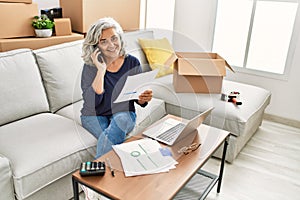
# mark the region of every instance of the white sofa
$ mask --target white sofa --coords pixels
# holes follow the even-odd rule
[[[63,200],[72,198],[71,175],[79,166],[82,161],[92,160],[95,154],[96,139],[83,128],[81,127],[79,118],[82,101],[80,86],[80,77],[83,64],[81,57],[81,50],[82,40],[35,50],[21,49],[0,53],[0,102],[1,108],[0,127],[0,200],[11,200],[16,199],[37,200],[44,199]],[[193,94],[175,94],[172,85],[172,74],[158,79],[151,84],[155,97],[146,108],[137,107],[137,126],[130,136],[135,134],[159,119],[168,113],[174,114],[189,118],[195,114],[204,110],[209,106],[216,107],[205,123],[230,131],[232,135],[230,138],[227,161],[232,162],[238,153],[260,125],[264,111],[270,100],[271,94],[266,90],[252,86],[224,80],[224,90],[239,90],[243,95],[243,105],[239,107],[227,102],[221,101],[219,95]],[[145,56],[137,43],[137,38],[153,38],[153,33],[149,31],[138,31],[124,34],[128,52],[138,57],[143,65],[144,70],[149,70]],[[214,155],[219,156],[219,151]]]

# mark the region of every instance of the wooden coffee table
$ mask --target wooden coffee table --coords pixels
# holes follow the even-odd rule
[[[74,195],[74,200],[79,200],[79,183],[84,185],[105,196],[112,199],[126,199],[130,200],[139,199],[147,200],[160,199],[172,199],[190,180],[195,174],[200,174],[211,179],[210,183],[199,198],[204,199],[217,182],[217,192],[220,192],[227,148],[228,140],[230,133],[226,131],[202,124],[199,127],[195,138],[186,138],[168,149],[172,150],[173,157],[179,162],[175,169],[168,171],[170,172],[130,177],[125,177],[122,167],[120,159],[113,150],[102,156],[96,161],[104,161],[109,158],[113,167],[115,170],[115,177],[111,175],[110,170],[106,164],[106,172],[104,176],[81,177],[78,169],[72,176]],[[218,176],[201,170],[201,168],[213,154],[224,142],[223,155],[220,164],[220,170]],[[193,151],[186,155],[178,152],[178,150],[184,146],[188,146],[192,143],[201,143],[201,146],[197,150]],[[144,138],[140,133],[138,136],[129,138],[126,142]],[[168,115],[164,118],[168,117],[179,118],[172,115]],[[151,126],[157,125],[161,121],[158,121]]]

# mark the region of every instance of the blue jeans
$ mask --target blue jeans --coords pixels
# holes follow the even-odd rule
[[[82,126],[90,132],[94,136],[97,138],[97,150],[95,160],[112,149],[112,145],[123,143],[126,137],[126,134],[133,130],[135,126],[136,120],[136,113],[129,111],[127,112],[119,112],[109,116],[81,116]]]

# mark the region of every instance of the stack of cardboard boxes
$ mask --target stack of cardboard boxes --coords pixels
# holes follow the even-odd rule
[[[119,22],[122,27],[124,31],[130,31],[135,30],[140,28],[140,0],[60,0],[60,6],[62,9],[63,17],[71,19],[71,23],[73,31],[85,34],[91,25],[99,19],[103,17],[112,17]]]
[[[85,35],[76,33],[72,33],[71,29],[71,25],[70,19],[61,19],[57,20],[57,28],[58,34],[52,36],[48,38],[37,38],[35,35],[34,29],[31,24],[33,17],[40,14],[38,9],[38,5],[30,0],[0,0],[0,52],[21,48],[25,48],[36,49],[41,48],[52,45],[83,39]]]

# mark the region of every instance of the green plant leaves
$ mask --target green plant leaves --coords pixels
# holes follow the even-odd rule
[[[40,16],[34,16],[33,20],[32,21],[32,26],[36,29],[52,29],[55,25],[55,23],[48,18],[47,15],[44,14]]]

